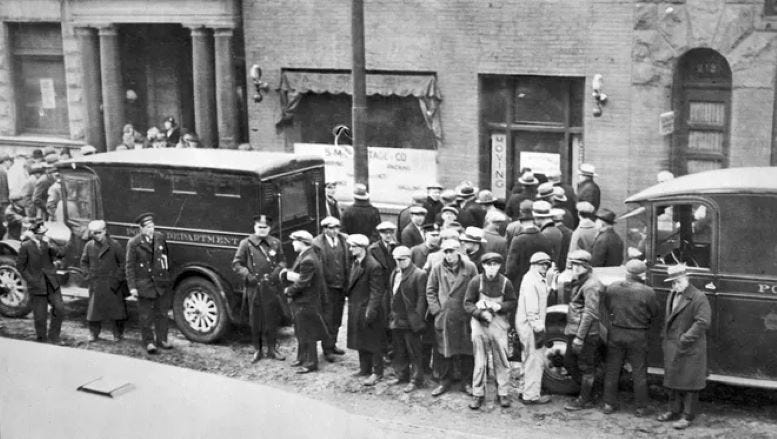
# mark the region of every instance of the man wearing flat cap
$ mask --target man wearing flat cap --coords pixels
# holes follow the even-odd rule
[[[529,211],[522,211],[520,219],[522,226],[521,230],[518,234],[511,242],[508,250],[506,274],[516,288],[520,290],[522,278],[529,269],[532,255],[538,252],[544,252],[550,255],[553,253],[553,245],[549,239],[540,232],[539,228],[535,225],[533,213],[530,209]]]
[[[511,324],[509,317],[515,309],[517,299],[511,282],[499,272],[504,260],[502,255],[493,252],[483,254],[479,261],[484,271],[469,281],[464,299],[464,309],[471,318],[471,337],[473,345],[474,361],[472,388],[473,399],[469,406],[473,410],[479,409],[484,401],[485,395],[489,353],[491,354],[497,387],[497,403],[504,408],[511,406],[508,395],[510,378],[510,366],[508,358],[508,334]]]
[[[365,377],[364,385],[373,386],[383,378],[384,365],[382,355],[387,345],[385,300],[387,288],[387,278],[391,272],[386,272],[368,251],[369,241],[366,236],[359,234],[353,234],[348,237],[348,244],[353,260],[345,293],[348,297],[347,348],[358,351],[359,363],[359,370],[355,376]]]
[[[296,373],[303,374],[318,371],[317,341],[327,343],[330,336],[323,315],[323,310],[326,305],[326,285],[319,250],[313,246],[313,236],[305,230],[297,230],[289,235],[294,249],[298,255],[290,270],[281,270],[281,278],[292,284],[284,289],[285,294],[289,299],[294,325],[295,335],[298,341],[297,360],[290,365],[294,367],[300,366]]]
[[[623,259],[623,241],[614,229],[615,220],[616,214],[609,209],[603,208],[596,212],[597,218],[596,222],[598,229],[591,253],[592,255],[591,265],[594,267],[603,267],[618,266],[622,265]]]
[[[427,185],[427,197],[422,206],[427,210],[427,214],[423,223],[434,223],[437,217],[444,205],[441,199],[441,195],[444,188],[440,183],[437,182]]]
[[[167,312],[171,305],[172,294],[170,290],[170,285],[168,249],[164,235],[155,231],[154,215],[150,213],[142,213],[136,217],[135,221],[140,227],[139,233],[128,241],[126,251],[126,277],[131,296],[137,297],[138,303],[139,324],[141,331],[142,343],[148,353],[153,354],[157,353],[157,347],[170,350],[173,346],[167,341],[168,333],[168,321]],[[152,333],[152,324],[154,329]]]
[[[666,300],[665,321],[662,333],[664,360],[664,378],[663,385],[670,390],[669,410],[656,418],[661,422],[676,421],[671,425],[676,429],[686,429],[696,416],[699,392],[705,388],[707,373],[707,348],[706,333],[711,323],[711,308],[706,295],[691,284],[684,264],[668,266],[666,282],[671,282],[671,292]]]
[[[567,315],[567,322],[564,333],[567,338],[567,348],[564,360],[564,364],[571,377],[580,384],[580,392],[579,397],[564,407],[567,411],[575,411],[593,407],[593,388],[600,344],[599,317],[599,306],[601,293],[604,288],[602,284],[594,274],[591,267],[591,254],[583,250],[572,251],[568,256],[572,272],[572,280],[570,290],[570,299]]]
[[[517,310],[515,318],[515,327],[522,345],[522,361],[524,372],[524,379],[521,402],[525,404],[545,404],[551,401],[548,395],[541,395],[541,385],[544,368],[545,346],[545,325],[548,291],[546,276],[552,262],[550,255],[544,252],[536,252],[530,257],[530,269],[523,278],[519,292]]]
[[[411,248],[424,242],[422,226],[426,216],[427,210],[421,206],[413,206],[409,208],[410,216],[410,221],[401,232],[400,241],[401,245]]]
[[[601,192],[598,184],[594,181],[594,177],[599,175],[595,173],[595,168],[594,164],[584,163],[579,166],[579,177],[580,181],[577,188],[577,195],[578,201],[586,201],[592,204],[595,210],[598,210],[600,206]]]
[[[377,242],[373,242],[367,249],[368,253],[380,264],[386,274],[393,272],[395,268],[395,262],[392,256],[392,252],[396,244],[394,240],[394,234],[396,230],[396,226],[389,221],[383,221],[376,228],[380,238]],[[388,277],[384,280],[388,288]]]
[[[65,249],[61,248],[46,236],[47,229],[43,221],[39,219],[33,221],[20,246],[16,262],[16,267],[27,284],[31,304],[36,335],[38,341],[46,341],[47,337],[46,329],[48,304],[52,306],[50,327],[48,333],[48,341],[55,344],[60,343],[60,336],[61,326],[65,311],[64,305],[54,263],[55,259],[64,257]]]
[[[596,221],[595,209],[593,205],[587,201],[583,201],[576,204],[579,220],[577,228],[573,232],[569,249],[570,253],[577,250],[584,250],[590,253],[593,249],[593,245],[598,231]]]
[[[648,331],[659,315],[659,307],[654,290],[644,284],[644,278],[647,267],[643,261],[632,259],[626,263],[626,279],[609,284],[604,291],[602,297],[603,309],[609,319],[609,327],[607,339],[606,372],[604,386],[604,403],[603,412],[608,415],[618,409],[617,395],[620,372],[626,359],[631,365],[636,412],[637,416],[644,416],[648,402],[647,369]]]
[[[348,234],[361,234],[367,236],[373,242],[378,238],[375,227],[381,223],[380,211],[370,203],[370,196],[365,185],[357,182],[354,187],[353,195],[354,201],[352,205],[347,207],[343,212],[341,218],[342,232]]]
[[[423,205],[426,199],[426,194],[422,191],[415,191],[412,195],[411,204],[400,211],[397,217],[397,221],[396,240],[401,243],[402,241],[402,234],[406,226],[412,222],[412,212],[414,211],[419,212],[418,208],[423,208]],[[424,215],[427,213],[424,207]],[[425,221],[422,219],[419,225]]]
[[[258,362],[265,354],[262,349],[266,349],[266,357],[282,361],[286,358],[277,350],[277,329],[283,325],[284,305],[280,296],[279,272],[287,266],[280,240],[270,235],[271,225],[271,218],[262,213],[253,217],[253,234],[240,241],[232,262],[232,269],[239,275],[243,282],[243,303],[248,312],[248,316],[251,329],[251,340],[255,350],[251,362]]]
[[[322,232],[313,240],[313,245],[320,249],[320,253],[327,289],[327,306],[324,310],[324,316],[331,336],[329,340],[322,346],[327,359],[332,361],[331,355],[344,355],[346,352],[336,346],[337,337],[341,325],[345,301],[345,290],[351,264],[351,257],[347,243],[347,235],[340,232],[341,225],[339,220],[332,215],[321,220]]]
[[[449,228],[451,224],[457,221],[459,210],[454,206],[447,205],[442,208],[439,215],[439,221],[436,222],[440,225],[441,230],[444,229]]]

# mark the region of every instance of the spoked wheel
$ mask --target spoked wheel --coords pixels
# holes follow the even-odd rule
[[[26,282],[16,268],[14,258],[4,256],[0,258],[0,313],[9,317],[22,317],[27,315],[31,310],[30,300]]]
[[[579,386],[567,373],[564,363],[564,358],[567,347],[567,341],[562,328],[548,328],[547,348],[544,360],[543,387],[551,393],[558,394],[573,394],[579,392]]]
[[[177,325],[187,338],[193,341],[208,343],[214,342],[223,335],[227,328],[228,317],[225,303],[213,283],[199,276],[183,280],[176,289],[173,313]]]

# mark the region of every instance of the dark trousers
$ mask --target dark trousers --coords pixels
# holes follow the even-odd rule
[[[619,378],[625,359],[632,365],[632,373],[635,404],[639,407],[645,407],[648,402],[647,371],[646,361],[647,349],[647,331],[643,329],[631,329],[612,327],[609,332],[607,345],[605,382],[604,383],[604,402],[617,408],[618,402],[617,398]]]
[[[421,340],[421,335],[408,329],[394,329],[392,338],[394,355],[393,360],[393,367],[398,379],[403,381],[407,381],[411,379],[411,364],[412,366],[412,380],[419,386],[423,384],[424,378],[424,369]]]
[[[47,336],[46,330],[48,315],[48,305],[52,305],[51,318],[48,333],[48,340],[56,342],[60,337],[61,327],[65,312],[65,308],[60,289],[54,288],[46,281],[47,295],[30,295],[35,331],[38,340],[45,340]]]
[[[276,347],[277,333],[277,328],[270,328],[268,324],[264,321],[265,315],[260,297],[259,288],[254,288],[249,294],[249,322],[251,330],[251,338],[252,344],[257,352],[261,352],[263,346],[272,349]]]
[[[337,288],[329,287],[327,293],[328,303],[325,312],[325,320],[330,337],[326,340],[321,342],[324,352],[329,352],[335,347],[339,330],[342,324],[343,313],[345,301],[345,295],[342,288]]]
[[[449,357],[445,357],[441,355],[437,355],[434,360],[435,362],[435,369],[436,375],[440,381],[440,384],[449,385],[454,381],[461,381],[465,384],[472,384],[474,364],[474,357],[471,355],[456,355]]]
[[[171,294],[169,291],[165,291],[162,295],[155,298],[138,297],[138,304],[139,324],[141,331],[143,345],[146,345],[155,341],[160,342],[167,342],[168,322],[167,312],[170,307],[169,301]],[[152,333],[152,324],[155,330]]]
[[[312,369],[318,369],[318,364],[317,341],[304,342],[297,338],[298,345],[297,360],[301,362],[301,366]]]
[[[689,420],[693,420],[697,412],[699,392],[697,391],[686,391],[671,389],[669,401],[669,410],[676,415],[682,413],[683,417]]]
[[[581,352],[576,354],[572,348],[575,335],[567,335],[567,346],[564,361],[564,365],[568,373],[576,382],[580,384],[580,393],[579,398],[583,401],[587,402],[592,400],[592,394],[595,377],[595,371],[596,367],[599,362],[599,352],[601,340],[598,334],[586,336]]]
[[[125,320],[115,320],[114,323],[113,333],[115,337],[119,337],[123,335],[125,326]],[[100,334],[102,326],[101,321],[89,321],[88,323],[90,332],[96,337]]]
[[[381,351],[375,353],[363,350],[358,350],[360,371],[364,375],[370,374],[374,374],[382,378],[384,371],[384,365]]]

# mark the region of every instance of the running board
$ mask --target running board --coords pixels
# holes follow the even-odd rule
[[[708,381],[716,382],[736,386],[768,389],[773,390],[777,390],[777,381],[773,380],[745,378],[727,375],[714,374],[710,374],[707,378]],[[664,368],[648,367],[648,373],[654,375],[664,375]]]

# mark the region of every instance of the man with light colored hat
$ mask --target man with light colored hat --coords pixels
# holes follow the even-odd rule
[[[521,222],[521,230],[511,241],[508,250],[506,274],[516,288],[520,290],[522,278],[530,267],[530,260],[533,255],[538,252],[544,252],[550,255],[553,251],[553,245],[549,238],[541,233],[535,222],[533,211],[531,209],[522,211],[520,218]]]
[[[441,248],[438,248],[438,250],[429,254],[423,268],[428,273],[430,272],[432,267],[440,263],[444,260],[443,252]],[[449,228],[447,229],[441,229],[439,238],[441,243],[447,240],[461,241],[459,240],[461,232],[455,228]],[[465,258],[469,261],[469,259],[464,253],[463,249],[460,244],[457,251]]]
[[[370,203],[370,197],[364,184],[358,183],[354,185],[353,196],[354,200],[353,204],[345,209],[342,214],[341,218],[342,232],[348,234],[362,234],[369,237],[373,241],[377,240],[377,235],[375,227],[381,222],[381,218],[379,210]]]
[[[593,407],[593,390],[596,368],[599,362],[599,350],[601,341],[599,330],[599,307],[601,292],[605,288],[594,274],[590,264],[591,254],[583,250],[578,250],[570,253],[568,257],[571,267],[573,280],[570,289],[570,299],[567,315],[567,322],[564,333],[567,338],[567,347],[564,360],[564,364],[569,374],[580,386],[580,392],[578,397],[563,408],[569,411],[575,411]]]
[[[313,245],[319,249],[326,283],[327,306],[323,310],[331,338],[322,344],[327,361],[333,360],[332,355],[344,355],[346,352],[336,346],[337,338],[342,321],[345,299],[345,288],[348,281],[348,273],[351,263],[350,253],[347,244],[347,235],[340,232],[341,225],[339,220],[331,215],[321,220],[322,233],[314,238]]]
[[[536,200],[542,200],[546,201],[550,203],[552,198],[554,194],[554,188],[553,183],[548,181],[540,184],[537,188],[537,193],[535,197]]]
[[[367,250],[372,256],[381,266],[386,274],[393,272],[395,268],[395,263],[391,253],[396,246],[394,237],[396,229],[396,225],[389,221],[383,221],[375,227],[379,235],[379,240],[371,244]],[[388,277],[384,280],[388,288]]]
[[[550,255],[557,267],[565,265],[565,261],[560,261],[563,243],[563,234],[556,226],[553,217],[552,207],[550,203],[543,200],[533,202],[532,209],[532,213],[535,219],[535,223],[540,230],[541,234],[548,238],[551,245],[551,250]]]
[[[621,370],[625,360],[631,365],[636,412],[637,416],[645,416],[648,403],[647,368],[648,331],[659,315],[659,307],[655,291],[644,284],[644,278],[647,267],[643,261],[632,259],[626,263],[626,279],[615,282],[606,287],[601,298],[604,311],[610,320],[607,340],[606,371],[604,386],[604,402],[603,413],[608,414],[615,412],[618,408],[618,386]]]
[[[366,386],[373,386],[383,378],[384,364],[382,357],[387,345],[386,322],[387,311],[384,307],[387,289],[387,279],[391,273],[384,270],[368,251],[369,241],[366,236],[358,234],[348,236],[348,243],[353,260],[346,292],[348,297],[347,348],[358,351],[359,365],[358,377],[366,377],[362,384]]]
[[[664,360],[664,376],[663,385],[670,390],[669,410],[656,418],[662,422],[675,421],[672,426],[676,429],[686,429],[696,416],[699,392],[705,388],[707,372],[707,348],[706,333],[711,323],[711,308],[706,295],[691,284],[688,277],[687,268],[684,264],[668,266],[666,282],[671,282],[671,292],[666,300],[665,319],[662,333]]]
[[[444,188],[438,181],[434,183],[430,184],[426,187],[427,193],[427,197],[422,206],[427,209],[427,214],[424,223],[426,224],[435,222],[437,217],[444,205],[443,201],[441,199],[441,195]]]
[[[592,255],[591,265],[595,267],[604,267],[619,266],[623,263],[624,245],[623,241],[615,231],[613,227],[616,221],[616,214],[609,209],[603,208],[598,210],[596,214],[597,218],[596,222],[598,230],[593,245],[591,253]]]
[[[565,199],[561,204],[563,208],[567,209],[571,213],[574,224],[568,226],[570,229],[574,229],[577,225],[577,213],[576,209],[577,197],[571,185],[567,184],[562,181],[562,174],[560,169],[555,169],[548,172],[547,177],[549,182],[553,183],[555,188],[560,188],[563,192]]]
[[[482,228],[486,212],[486,208],[477,202],[476,193],[476,189],[473,187],[468,185],[460,188],[458,195],[462,200],[460,209],[459,210],[458,221],[464,228],[469,227],[477,227]]]
[[[505,259],[507,255],[507,245],[506,238],[498,232],[505,227],[507,220],[507,216],[502,212],[496,209],[489,211],[486,215],[485,223],[483,231],[484,233],[483,237],[486,242],[483,246],[484,253],[489,253],[494,252],[500,254]],[[504,273],[504,262],[500,266],[501,273]]]
[[[411,248],[424,242],[422,226],[426,216],[427,210],[421,206],[413,206],[409,208],[410,216],[410,221],[401,232],[400,239],[400,243],[406,247]]]
[[[323,315],[323,310],[326,305],[326,284],[319,252],[313,245],[313,237],[307,230],[296,230],[289,235],[294,250],[298,255],[294,263],[290,269],[281,271],[281,279],[291,284],[284,289],[284,294],[288,298],[293,317],[294,329],[298,344],[296,361],[291,364],[292,368],[300,366],[296,373],[301,374],[307,374],[318,370],[317,341],[327,343],[330,336]]]
[[[539,181],[530,170],[525,170],[518,179],[506,204],[505,213],[514,220],[517,220],[520,213],[520,207],[523,200],[534,200],[535,198]]]
[[[572,207],[574,210],[574,215],[569,207],[568,199],[562,187],[554,186],[553,190],[553,194],[550,199],[553,207],[563,210],[564,215],[561,219],[566,226],[570,231],[574,230],[576,226],[576,218],[577,212],[574,205]]]
[[[578,212],[579,222],[578,226],[574,231],[570,243],[569,252],[580,250],[584,250],[590,253],[593,249],[593,245],[598,231],[595,221],[596,217],[594,213],[595,209],[593,205],[586,201],[578,202],[576,207]]]
[[[598,184],[594,181],[594,177],[599,175],[595,171],[595,166],[588,163],[582,163],[579,167],[580,182],[577,189],[577,195],[578,201],[586,201],[592,204],[597,211],[599,207],[601,198],[601,192]]]
[[[544,367],[545,345],[545,322],[548,292],[548,286],[545,278],[552,261],[550,256],[545,252],[536,252],[530,257],[530,269],[523,278],[518,297],[518,303],[515,318],[515,327],[522,345],[522,362],[524,373],[524,378],[521,401],[525,404],[545,404],[550,402],[550,396],[540,394]]]
[[[459,211],[455,206],[445,205],[441,210],[439,215],[440,219],[439,223],[442,229],[448,228],[450,224],[457,221]]]
[[[476,227],[467,227],[464,232],[460,236],[459,240],[464,250],[464,254],[473,262],[478,261],[476,264],[479,273],[482,273],[482,267],[479,262],[482,255],[485,253],[483,249],[487,241],[484,238],[484,233],[483,229]]]
[[[412,263],[410,249],[404,246],[399,246],[393,250],[392,255],[396,263],[396,270],[390,274],[389,296],[389,328],[392,332],[393,351],[394,355],[393,362],[396,378],[391,384],[395,385],[405,383],[404,392],[408,393],[424,385],[424,359],[422,345],[422,336],[426,327],[425,321],[427,309],[426,292],[427,274]]]
[[[426,193],[422,191],[416,191],[412,193],[411,204],[400,211],[397,218],[397,223],[396,238],[397,242],[402,242],[401,236],[405,228],[412,220],[412,211],[420,207],[422,208],[427,198]],[[421,219],[420,225],[424,223],[425,219]],[[425,211],[424,216],[426,213],[426,209]]]
[[[459,252],[460,242],[453,239],[447,239],[441,243],[443,261],[431,267],[426,288],[426,295],[429,311],[435,318],[436,345],[438,354],[434,362],[440,385],[430,393],[435,397],[445,393],[456,379],[461,380],[462,390],[471,395],[472,387],[473,348],[470,337],[469,322],[463,303],[469,281],[478,274],[474,263],[464,258]],[[455,371],[461,372],[458,376]]]

